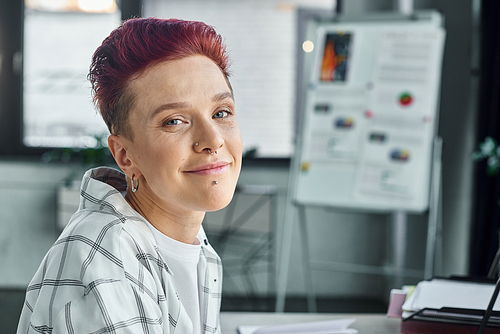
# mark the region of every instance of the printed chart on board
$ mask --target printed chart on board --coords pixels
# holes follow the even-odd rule
[[[306,99],[299,152],[300,164],[295,192],[295,201],[304,204],[380,210],[403,210],[419,212],[427,210],[429,199],[429,185],[433,140],[436,134],[441,70],[445,33],[438,20],[411,20],[387,22],[358,22],[318,23],[314,28],[315,52]]]

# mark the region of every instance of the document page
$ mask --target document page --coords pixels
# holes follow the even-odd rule
[[[333,320],[301,323],[280,325],[268,326],[238,326],[238,334],[313,334],[353,334],[359,332],[355,329],[347,328],[357,320],[355,319],[340,319],[338,320]]]
[[[441,279],[436,279],[429,281],[423,281],[418,284],[414,292],[403,305],[403,311],[417,311],[426,308],[439,309],[443,307],[448,307],[470,309],[484,310],[487,308],[495,287],[494,284],[488,284],[469,282],[453,281]],[[493,310],[500,311],[500,302],[498,299],[494,306]]]

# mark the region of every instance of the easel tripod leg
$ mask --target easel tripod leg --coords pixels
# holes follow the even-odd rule
[[[306,219],[305,206],[298,206],[299,217],[300,223],[299,223],[302,245],[302,255],[304,282],[307,297],[308,311],[313,313],[317,313],[316,301],[313,283],[312,280],[312,273],[311,268],[310,257]]]

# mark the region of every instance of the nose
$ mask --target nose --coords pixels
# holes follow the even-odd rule
[[[193,145],[194,150],[199,153],[205,152],[212,155],[214,154],[218,154],[220,150],[224,144],[224,140],[220,128],[214,120],[211,117],[209,120],[205,120],[197,122],[197,126],[193,128],[195,134],[193,138],[196,138],[195,142]]]

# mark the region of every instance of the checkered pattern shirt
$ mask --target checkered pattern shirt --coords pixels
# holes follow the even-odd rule
[[[82,182],[79,209],[72,217],[67,226],[45,257],[28,287],[17,333],[174,333],[185,334],[193,332],[191,320],[181,303],[171,282],[172,272],[159,252],[153,236],[146,225],[124,199],[127,184],[124,174],[111,168],[98,168],[87,171]],[[202,333],[220,333],[219,319],[222,279],[222,268],[220,259],[207,241],[201,228],[198,237],[202,243],[200,261],[205,261],[206,272],[198,277],[205,277],[200,282],[200,315],[202,322]]]

